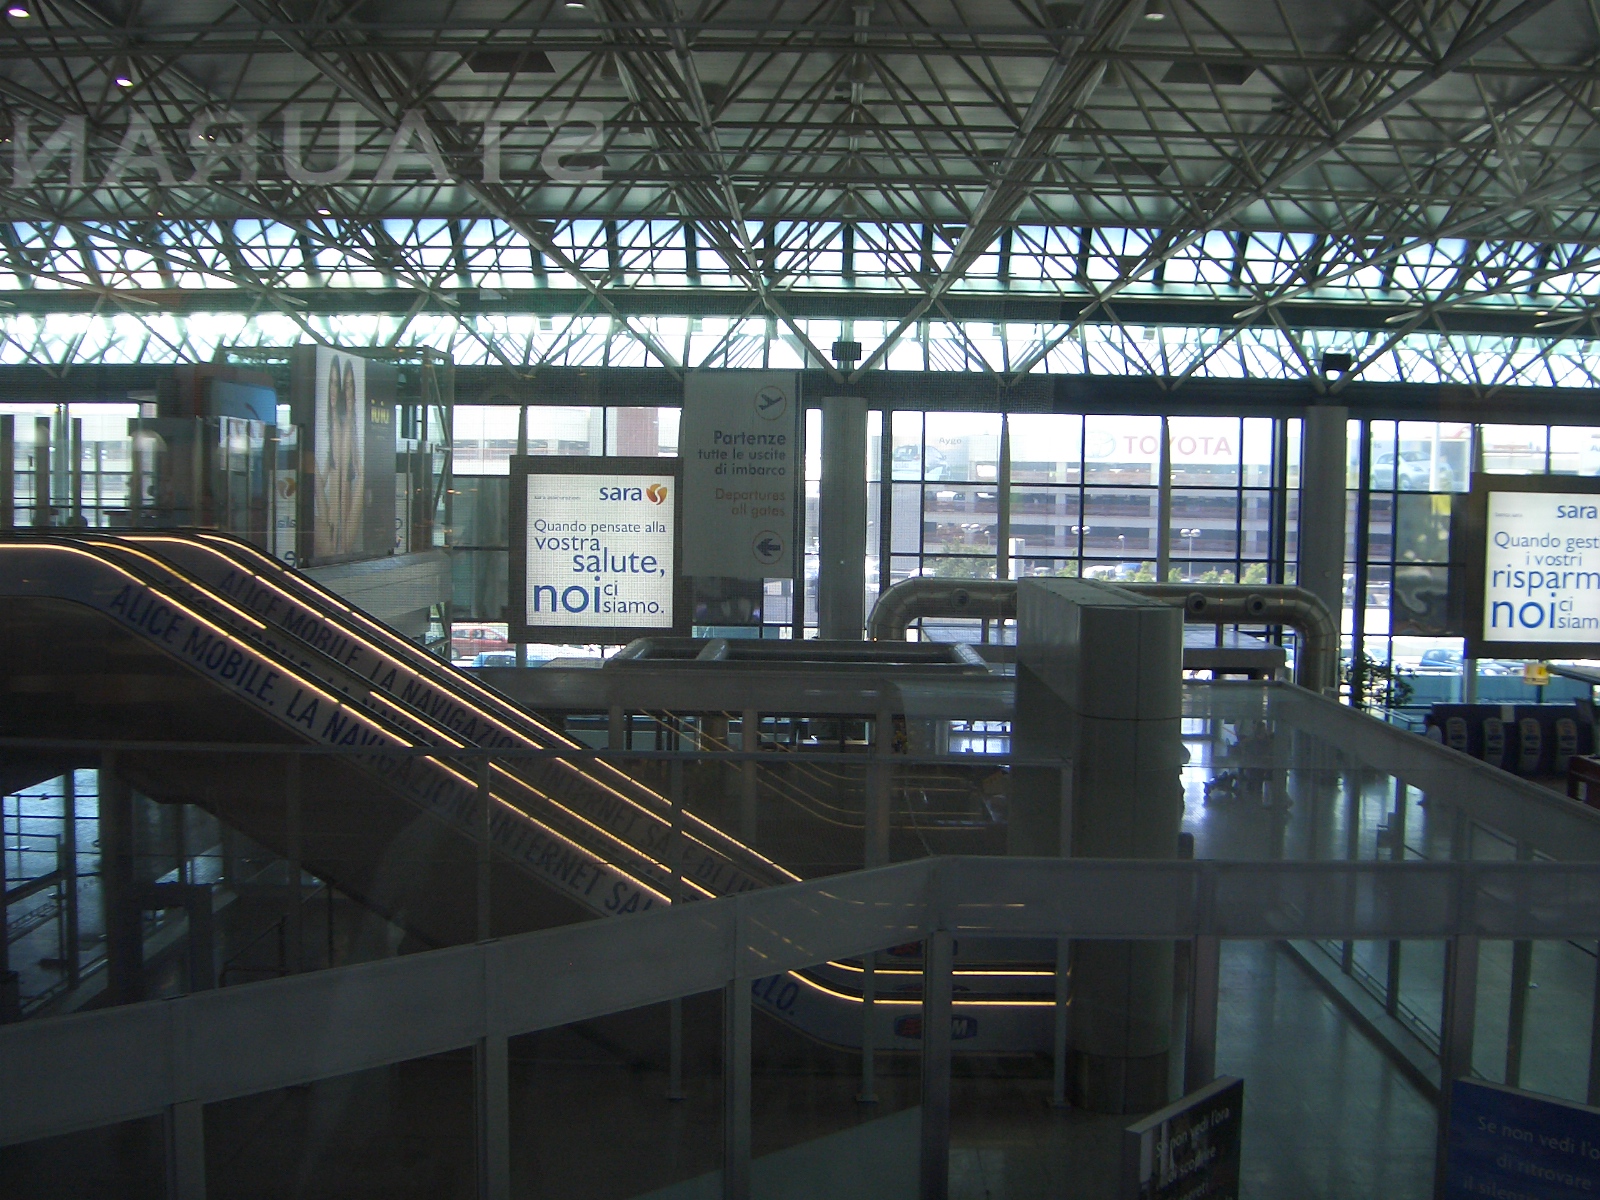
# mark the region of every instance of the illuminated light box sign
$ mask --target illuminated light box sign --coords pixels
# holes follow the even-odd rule
[[[394,550],[394,495],[395,445],[394,411],[397,371],[394,365],[330,347],[309,345],[290,348],[290,405],[293,422],[304,430],[300,445],[309,452],[302,461],[300,486],[295,487],[300,508],[293,521],[300,535],[299,560],[312,566],[389,556]]]
[[[1591,657],[1600,651],[1600,481],[1573,478],[1480,476],[1481,483],[1469,501],[1470,547],[1468,578],[1472,588],[1468,609],[1468,648],[1476,657]]]
[[[512,639],[520,642],[617,643],[644,636],[686,633],[689,607],[678,565],[681,557],[680,478],[677,459],[514,456],[511,461],[511,560],[509,621]]]

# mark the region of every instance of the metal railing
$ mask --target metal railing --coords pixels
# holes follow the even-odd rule
[[[780,973],[925,940],[922,1153],[924,1195],[938,1195],[948,1168],[950,1048],[951,938],[1015,937],[1187,940],[1192,964],[1185,1081],[1191,1087],[1214,1075],[1220,947],[1222,939],[1439,939],[1448,945],[1440,1057],[1446,1081],[1470,1070],[1480,941],[1600,936],[1600,866],[1535,863],[1222,862],[940,858],[910,862],[650,912],[629,920],[585,924],[161,1001],[0,1029],[0,1145],[166,1113],[179,1194],[203,1194],[203,1105],[469,1047],[476,1048],[483,1194],[509,1194],[508,1037],[720,989],[725,995],[724,1195],[747,1196],[750,1158],[750,1011],[752,983]]]

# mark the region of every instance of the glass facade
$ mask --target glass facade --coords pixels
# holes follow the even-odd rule
[[[1347,511],[1343,626],[1347,658],[1364,657],[1374,670],[1397,672],[1410,708],[1463,699],[1464,641],[1451,631],[1449,553],[1452,496],[1470,490],[1475,460],[1486,474],[1600,475],[1600,428],[1463,422],[1350,421],[1347,428]],[[1540,693],[1522,682],[1521,662],[1481,659],[1474,687],[1480,701],[1532,702]],[[1551,700],[1588,690],[1560,679],[1541,693]]]
[[[931,408],[870,411],[865,472],[868,483],[865,611],[888,586],[918,576],[973,580],[1058,575],[1117,580],[1155,580],[1162,542],[1162,443],[1169,441],[1170,489],[1166,544],[1169,582],[1295,583],[1301,421],[1270,417],[945,411]],[[1347,425],[1347,507],[1343,614],[1346,659],[1401,675],[1410,709],[1462,698],[1463,640],[1451,629],[1449,557],[1452,498],[1470,489],[1475,465],[1490,473],[1600,476],[1600,427],[1354,419]],[[453,550],[456,659],[499,665],[518,661],[504,622],[509,564],[507,475],[512,454],[675,456],[680,413],[676,406],[463,404],[452,411],[452,476],[447,517],[436,536]],[[12,429],[12,520],[18,525],[125,526],[138,462],[128,424],[150,406],[130,403],[2,404]],[[806,569],[798,590],[785,579],[733,589],[708,581],[695,602],[708,627],[722,628],[729,612],[747,613],[727,628],[767,637],[814,636],[817,625],[821,412],[809,408],[806,423]],[[1517,662],[1483,661],[1476,687],[1480,698],[1532,699]],[[973,621],[925,625],[920,636],[1004,641],[1011,631]],[[598,650],[549,646],[523,651],[524,662]]]

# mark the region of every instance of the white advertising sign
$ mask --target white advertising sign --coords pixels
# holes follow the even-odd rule
[[[1596,494],[1490,491],[1487,498],[1483,641],[1487,642],[1580,644],[1600,642],[1600,504]]]
[[[314,552],[318,561],[356,556],[365,551],[367,405],[366,400],[366,359],[320,346],[316,352],[315,411],[312,440],[315,463],[314,526]]]
[[[674,516],[677,482],[673,474],[588,474],[531,472],[526,476],[525,623],[529,628],[594,629],[672,629],[674,622]]]
[[[684,572],[689,575],[748,579],[793,578],[795,514],[803,464],[799,456],[799,410],[796,375],[792,372],[732,371],[693,372],[687,377],[679,441],[684,491]]]

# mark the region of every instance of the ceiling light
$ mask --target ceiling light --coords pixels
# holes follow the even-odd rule
[[[8,7],[7,12],[9,16],[18,19],[27,19],[31,17],[31,12],[25,5],[15,4]]]
[[[565,7],[570,10],[586,10],[586,3],[582,0],[566,0]]]
[[[1546,317],[1550,315],[1549,310],[1538,310],[1533,314],[1537,317]]]
[[[1165,14],[1159,11],[1152,10],[1145,13],[1144,18],[1146,21],[1157,22],[1164,20]]]
[[[113,62],[111,73],[113,83],[120,88],[131,88],[135,81],[131,65],[127,57],[120,57]]]
[[[331,215],[331,209],[325,207],[317,208],[318,215],[325,216]]]

